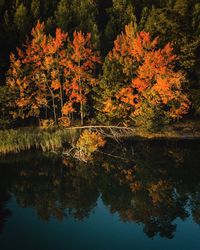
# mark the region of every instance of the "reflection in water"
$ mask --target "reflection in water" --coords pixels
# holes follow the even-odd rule
[[[104,203],[109,209],[111,213],[117,213],[124,222],[129,222],[142,223],[145,232],[149,237],[153,237],[158,234],[162,237],[172,238],[178,229],[176,224],[175,219],[179,218],[183,220],[187,218],[191,212],[195,222],[200,224],[200,148],[197,143],[186,143],[185,145],[176,143],[158,143],[137,142],[120,145],[107,144],[106,152],[96,155],[95,161],[87,165],[76,161],[72,159],[59,158],[54,155],[44,155],[34,152],[19,155],[13,160],[7,156],[1,160],[1,167],[0,182],[3,186],[4,190],[15,195],[17,201],[20,206],[25,208],[30,207],[34,207],[38,215],[43,220],[48,222],[52,217],[62,221],[65,217],[73,216],[74,219],[81,220],[87,218],[95,207],[100,196]],[[0,213],[0,228],[2,223],[9,214],[5,208],[5,204],[8,196],[1,192]]]
[[[2,189],[1,191],[1,186],[0,189],[0,234],[2,233],[7,220],[11,214],[11,212],[6,208],[6,204],[10,198],[10,196],[6,191],[5,193]]]

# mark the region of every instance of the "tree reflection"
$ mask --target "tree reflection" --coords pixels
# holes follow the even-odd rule
[[[7,220],[11,215],[11,211],[10,210],[6,208],[6,205],[9,199],[10,199],[10,195],[6,192],[4,192],[0,187],[0,234],[2,233]]]
[[[30,154],[28,158],[15,159],[15,162],[4,161],[5,168],[4,175],[8,181],[8,191],[14,193],[19,204],[23,207],[34,207],[39,217],[43,220],[47,221],[54,217],[58,220],[62,220],[66,217],[71,216],[76,219],[81,220],[87,218],[95,207],[98,199],[100,197],[111,213],[117,213],[124,222],[141,223],[147,236],[152,237],[158,234],[162,237],[172,238],[177,230],[176,219],[179,218],[185,220],[189,215],[190,209],[195,222],[200,224],[200,173],[199,169],[200,163],[199,147],[195,144],[180,145],[177,143],[150,143],[140,142],[140,143],[117,145],[108,144],[105,152],[97,154],[93,163],[89,164],[81,163],[71,159],[64,159],[53,156],[48,156],[37,154]],[[30,166],[29,162],[32,162],[32,166]]]

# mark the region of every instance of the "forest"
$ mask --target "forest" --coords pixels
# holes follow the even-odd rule
[[[0,83],[0,125],[1,129],[25,126],[55,126],[68,127],[74,125],[118,125],[127,127],[134,126],[149,130],[159,130],[165,125],[179,121],[182,117],[186,118],[198,119],[200,112],[200,16],[200,0],[48,0],[0,0],[0,41],[1,45],[0,56],[0,70],[1,74]]]
[[[18,250],[60,250],[69,249],[73,250],[132,249],[193,250],[200,249],[200,111],[200,0],[0,0],[0,242],[1,250],[13,249]]]

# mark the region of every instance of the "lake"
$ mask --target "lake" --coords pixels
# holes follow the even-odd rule
[[[82,163],[77,160],[62,157],[53,153],[46,154],[35,151],[31,151],[13,155],[1,156],[0,161],[0,250],[74,250],[78,249],[97,250],[122,250],[127,249],[146,250],[196,250],[200,249],[200,141],[129,141],[124,143],[108,142],[103,152],[95,155],[90,163]]]

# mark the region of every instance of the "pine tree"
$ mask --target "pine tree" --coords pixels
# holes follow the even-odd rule
[[[91,0],[80,1],[78,0],[74,0],[72,3],[73,19],[74,29],[78,31],[79,30],[80,30],[86,33],[89,32],[91,33],[92,37],[92,42],[98,46],[100,45],[100,40],[99,29],[97,21],[98,15],[99,14],[98,9],[97,1]]]
[[[190,10],[194,8],[193,0],[189,1],[176,1],[172,8],[154,8],[150,11],[149,16],[144,27],[145,30],[150,32],[153,37],[160,36],[160,46],[170,41],[174,42],[175,53],[181,58],[178,62],[178,67],[185,71],[191,81],[191,77],[196,75],[196,67],[198,55],[198,48],[200,44],[198,36],[196,35],[196,31],[199,28],[193,29],[193,24],[197,21],[191,21],[194,20],[191,14],[196,12]]]
[[[70,32],[71,27],[72,15],[71,5],[69,0],[61,0],[58,4],[57,9],[55,13],[56,21],[56,25],[62,29],[62,30],[66,32]]]
[[[40,0],[32,0],[31,5],[31,12],[35,20],[38,20],[40,17],[40,8],[41,6],[40,7],[40,3],[41,5]]]
[[[108,12],[109,20],[105,29],[104,35],[104,39],[103,41],[106,45],[105,44],[105,49],[109,50],[113,47],[113,42],[117,35],[118,34],[123,30],[125,25],[131,22],[136,26],[136,21],[135,10],[133,6],[130,2],[129,0],[113,0],[113,4],[112,7],[107,10]]]
[[[27,34],[30,22],[29,15],[27,8],[25,7],[23,3],[21,3],[16,10],[14,17],[14,26],[15,26],[17,30],[21,40],[24,39],[25,35]]]

